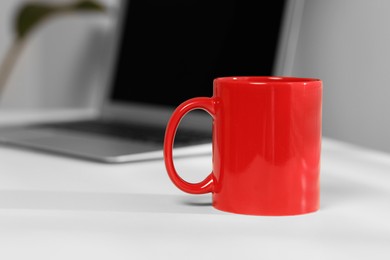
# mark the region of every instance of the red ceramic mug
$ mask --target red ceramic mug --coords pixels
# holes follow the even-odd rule
[[[320,203],[320,167],[322,108],[322,81],[318,79],[289,77],[223,77],[214,80],[213,97],[198,97],[186,101],[176,108],[166,128],[164,148],[164,160],[169,177],[176,186],[185,192],[195,194],[212,193],[213,206],[217,209],[228,212],[244,214],[278,216],[303,214],[318,211]],[[182,179],[175,169],[172,154],[173,141],[181,118],[193,109],[203,109],[213,117],[213,172],[200,183],[190,183]]]

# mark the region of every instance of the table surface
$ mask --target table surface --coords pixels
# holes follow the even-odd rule
[[[238,215],[218,211],[211,206],[211,195],[191,195],[183,193],[173,186],[166,173],[163,160],[112,165],[96,163],[0,146],[0,259],[197,259],[390,259],[390,155],[325,138],[323,142],[321,165],[321,209],[317,212],[305,215],[284,217],[269,217]],[[211,155],[176,159],[176,166],[187,181],[201,181],[211,170]]]

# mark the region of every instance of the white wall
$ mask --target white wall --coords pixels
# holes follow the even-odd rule
[[[293,68],[293,74],[301,76],[320,77],[324,82],[323,127],[323,135],[390,152],[390,5],[390,1],[384,0],[306,0],[298,45],[298,51]]]
[[[102,70],[106,58],[109,35],[112,19],[108,14],[76,14],[55,18],[37,28],[29,37],[27,46],[23,51],[0,99],[0,106],[2,110],[11,110],[52,109],[68,107],[91,107],[96,105],[99,101],[105,71]],[[13,16],[16,9],[24,0],[2,0],[0,4],[0,61],[2,61],[7,49],[12,42],[13,33],[11,28]],[[117,0],[100,0],[105,4],[111,6],[116,4]],[[47,0],[47,2],[65,2],[65,0]]]

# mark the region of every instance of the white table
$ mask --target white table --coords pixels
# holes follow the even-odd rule
[[[290,217],[264,217],[239,215],[220,212],[212,208],[210,195],[192,195],[181,193],[169,180],[162,160],[131,164],[107,165],[0,146],[0,259],[40,260],[47,259],[94,259],[284,259],[390,259],[390,155],[353,146],[324,138],[323,143],[321,181],[321,209],[317,213]],[[189,181],[200,181],[211,171],[211,155],[176,160],[177,167]]]

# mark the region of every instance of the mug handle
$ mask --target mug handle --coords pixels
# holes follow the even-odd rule
[[[164,158],[166,169],[171,180],[179,189],[185,192],[193,194],[201,194],[208,193],[213,191],[213,173],[209,174],[204,180],[198,183],[190,183],[182,179],[177,172],[174,166],[173,159],[173,148],[174,138],[179,124],[182,118],[188,113],[193,110],[200,109],[204,110],[209,113],[212,118],[216,117],[215,116],[215,105],[216,103],[214,98],[200,97],[196,97],[188,100],[184,102],[176,108],[171,117],[167,125],[164,142]]]

